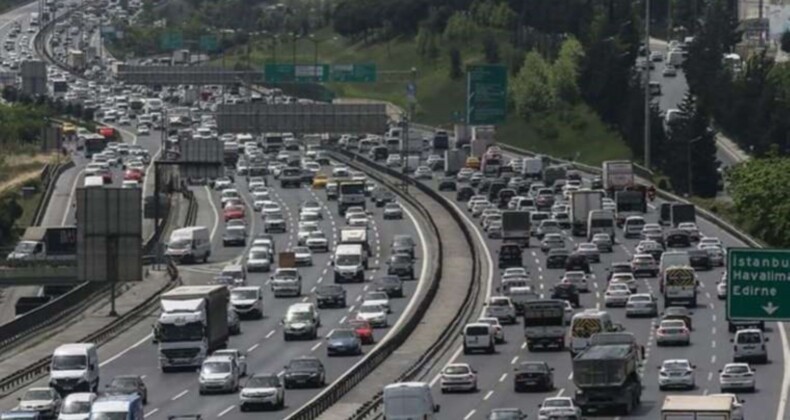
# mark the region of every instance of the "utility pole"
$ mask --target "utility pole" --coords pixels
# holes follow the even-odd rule
[[[649,87],[650,81],[650,67],[651,63],[650,52],[650,0],[645,0],[645,59],[644,82],[644,165],[649,170],[651,166],[651,156],[650,149],[651,145],[650,138],[650,91]]]
[[[410,79],[409,86],[411,91],[406,93],[409,95],[409,109],[403,125],[402,139],[403,145],[401,153],[404,155],[403,160],[404,175],[408,174],[409,168],[410,125],[411,119],[414,118],[416,106],[416,75],[417,71],[416,67],[412,67],[410,71]],[[408,184],[404,178],[403,186],[404,190],[408,192]]]

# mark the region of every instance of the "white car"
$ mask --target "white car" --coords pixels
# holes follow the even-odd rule
[[[717,291],[717,298],[721,300],[727,299],[726,298],[728,289],[727,280],[724,278],[718,282],[716,287]]]
[[[272,407],[276,409],[282,409],[284,406],[284,389],[281,379],[275,374],[253,375],[247,382],[241,390],[240,395],[240,409],[242,412],[247,411],[251,408],[261,406]]]
[[[49,418],[57,417],[61,407],[61,397],[55,389],[47,387],[35,387],[27,390],[19,400],[18,409],[22,411],[34,411],[39,413],[42,417]]]
[[[569,301],[565,300],[564,319],[567,324],[571,324],[570,323],[575,312],[573,306]]]
[[[517,316],[515,307],[509,297],[503,296],[494,296],[488,299],[490,300],[485,305],[485,316],[496,318],[502,322],[513,324],[517,322]]]
[[[497,344],[501,344],[505,342],[505,333],[503,328],[498,319],[493,317],[480,317],[477,322],[480,323],[485,323],[491,325],[494,331],[494,336]]]
[[[90,392],[78,392],[69,394],[63,399],[60,412],[58,416],[58,420],[88,420],[90,417],[90,412],[91,406],[98,396],[94,393]]]
[[[415,173],[415,178],[418,179],[426,179],[430,180],[433,176],[432,172],[430,168],[426,166],[420,166],[416,168]]]
[[[388,326],[387,311],[386,307],[373,303],[363,302],[359,308],[357,314],[357,319],[360,320],[367,321],[373,328],[385,328]]]
[[[589,287],[586,273],[583,271],[566,271],[561,280],[562,283],[572,284],[576,286],[577,290],[581,292],[589,292]]]
[[[313,201],[309,201],[302,204],[300,211],[303,212],[310,212],[315,213],[320,217],[322,217],[322,209],[321,205],[317,202]]]
[[[441,392],[444,393],[452,391],[464,391],[473,392],[477,390],[477,375],[475,370],[471,368],[471,366],[465,363],[448,364],[441,372]]]
[[[626,317],[645,316],[654,317],[658,315],[658,304],[656,300],[652,295],[643,293],[644,294],[632,294],[629,298],[626,304]]]
[[[697,367],[693,365],[686,359],[670,359],[663,362],[659,369],[658,378],[659,390],[665,390],[671,388],[678,388],[690,390],[695,389],[695,382],[694,369]]]
[[[571,397],[548,397],[550,398],[545,398],[539,409],[538,416],[538,420],[550,420],[553,418],[565,416],[576,416],[580,419],[582,414],[580,407],[576,406]]]
[[[304,245],[308,247],[311,251],[322,253],[329,252],[329,244],[328,240],[323,232],[319,230],[315,231],[309,232],[307,236],[304,241]]]
[[[529,273],[526,268],[522,267],[509,267],[503,272],[502,277],[504,279],[511,277],[528,277]]]
[[[142,124],[137,127],[137,135],[149,135],[150,133],[150,129],[147,124]]]
[[[717,246],[721,248],[725,247],[724,246],[722,242],[719,238],[715,237],[702,237],[699,242],[698,244],[698,248],[701,249],[706,246]]]
[[[626,306],[627,302],[631,295],[631,293],[627,285],[622,283],[610,283],[605,293],[604,297],[604,301],[605,307],[620,306]]]
[[[309,247],[305,246],[298,246],[292,249],[294,255],[296,264],[302,266],[313,266],[312,253]]]
[[[355,227],[363,227],[367,229],[369,226],[369,222],[370,220],[367,215],[357,215],[348,219],[348,226]]]
[[[261,210],[262,215],[264,216],[268,214],[279,213],[281,213],[281,208],[279,204],[273,201],[269,200],[262,203]]]
[[[256,188],[266,187],[266,183],[264,178],[260,177],[254,177],[249,179],[248,185],[248,189],[251,191],[258,189]]]
[[[692,222],[686,222],[678,224],[678,229],[682,230],[688,233],[692,241],[699,241],[701,237],[699,230],[696,224]]]
[[[756,388],[756,379],[755,372],[753,371],[748,363],[728,363],[720,371],[719,380],[721,392],[741,390],[752,392],[754,392]]]
[[[625,284],[632,293],[637,292],[638,288],[638,283],[633,274],[626,272],[620,273],[614,273],[609,281],[610,285],[619,283],[621,284]]]
[[[365,294],[363,302],[368,303],[372,305],[379,305],[385,308],[389,314],[392,312],[390,304],[389,297],[387,293],[383,291],[370,291]]]
[[[211,356],[225,356],[229,357],[234,360],[238,369],[240,377],[244,377],[247,376],[247,362],[246,357],[241,350],[230,348],[232,349],[224,349],[216,350]],[[254,287],[259,288],[259,285]]]
[[[682,345],[690,346],[690,331],[683,320],[662,320],[656,331],[656,342],[657,346],[661,346],[669,344]]]

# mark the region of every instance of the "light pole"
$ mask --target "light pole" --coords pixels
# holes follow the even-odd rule
[[[687,183],[688,181],[687,189],[688,195],[691,196],[693,195],[692,172],[692,165],[691,161],[692,151],[692,144],[697,142],[703,138],[700,136],[687,141]]]
[[[318,44],[323,41],[316,39],[315,34],[311,34],[308,39],[313,43],[314,49],[314,61],[313,72],[314,80],[316,83],[320,82],[321,78],[318,71]]]
[[[650,53],[650,0],[645,0],[645,67],[644,90],[644,161],[645,167],[649,170],[651,166],[650,139],[650,92],[649,88],[650,80],[650,66],[651,62]]]

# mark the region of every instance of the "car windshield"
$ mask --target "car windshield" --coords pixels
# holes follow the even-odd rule
[[[22,400],[30,401],[39,400],[39,401],[44,400],[52,400],[52,394],[47,390],[28,390]]]
[[[313,360],[292,360],[289,365],[289,369],[305,370],[310,369],[316,369],[320,366],[320,362]]]
[[[275,376],[257,376],[250,379],[246,385],[246,387],[253,388],[260,388],[279,387],[279,379]]]
[[[354,338],[356,335],[355,331],[351,330],[336,330],[332,332],[332,334],[328,337],[331,339]]]
[[[741,365],[736,365],[738,366],[729,366],[725,368],[725,372],[728,373],[740,374],[749,372],[749,368],[745,366]]]
[[[689,368],[689,364],[686,362],[666,362],[663,366],[665,370],[686,370]]]
[[[488,418],[490,420],[521,420],[521,411],[517,410],[497,411],[492,411]]]
[[[741,333],[738,335],[737,342],[740,344],[758,344],[762,342],[760,333]]]
[[[234,299],[246,300],[257,299],[258,295],[256,290],[243,290],[235,289],[231,291],[231,297]]]
[[[544,365],[536,363],[525,363],[520,365],[518,369],[519,371],[536,372],[545,372],[546,369],[545,369]]]
[[[132,388],[136,387],[137,383],[136,378],[126,377],[117,377],[112,380],[111,387],[116,388],[121,388],[123,389],[128,388]]]
[[[231,369],[230,363],[218,362],[207,362],[203,364],[202,369],[203,373],[208,373],[212,374],[217,373],[230,373]]]
[[[391,257],[391,261],[394,263],[410,263],[411,261],[410,257],[406,255],[400,255],[396,254]]]
[[[87,360],[86,356],[82,355],[57,355],[52,360],[52,370],[86,370]]]
[[[559,399],[551,399],[544,402],[544,407],[559,408],[566,408],[571,407],[571,404],[569,400]]]
[[[631,302],[650,302],[651,300],[651,298],[647,296],[632,296],[630,299]]]
[[[312,315],[308,312],[290,312],[287,317],[287,321],[311,321],[312,319]]]
[[[383,312],[382,308],[378,305],[364,305],[360,307],[359,312],[362,313],[379,313]]]
[[[449,366],[444,369],[444,373],[447,374],[464,374],[469,373],[469,369],[465,366]]]
[[[90,413],[91,405],[90,401],[80,401],[76,400],[66,399],[66,400],[61,408],[61,414],[79,414]]]
[[[370,292],[365,296],[365,300],[387,300],[388,298],[386,292]]]
[[[261,259],[268,259],[268,253],[264,251],[251,251],[250,255],[250,259],[260,260]]]
[[[294,253],[299,254],[308,254],[310,253],[310,249],[306,247],[295,247],[293,250]]]
[[[336,260],[336,265],[344,266],[345,265],[355,265],[359,264],[360,260],[360,256],[358,255],[339,255]]]
[[[103,412],[91,412],[90,416],[91,420],[127,420],[129,413],[127,412]]]

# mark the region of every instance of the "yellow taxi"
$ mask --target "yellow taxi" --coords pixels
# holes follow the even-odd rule
[[[479,170],[480,168],[480,160],[476,157],[472,156],[467,158],[465,165],[467,167],[475,170]]]
[[[68,135],[75,134],[77,129],[75,125],[71,123],[66,122],[62,124],[62,132],[64,135]]]
[[[328,182],[328,179],[326,175],[325,175],[318,174],[314,176],[312,186],[313,189],[321,189],[325,188]]]

